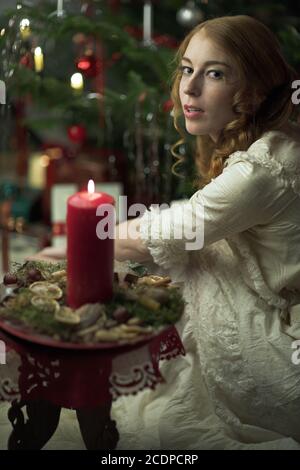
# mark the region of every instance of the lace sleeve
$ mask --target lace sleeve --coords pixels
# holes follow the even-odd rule
[[[264,167],[248,160],[246,154],[244,160],[240,159],[241,155],[237,155],[236,160],[206,186],[201,190],[195,193],[191,199],[196,205],[201,204],[204,208],[204,246],[206,246],[237,233],[243,232],[257,225],[266,225],[286,207],[289,198],[284,190],[284,186]]]
[[[259,165],[269,171],[270,175],[281,180],[285,188],[291,188],[296,195],[300,196],[300,171],[299,150],[295,148],[295,142],[288,140],[284,134],[280,132],[270,132],[266,134],[272,136],[271,143],[266,141],[262,138],[253,143],[247,151],[238,151],[233,153],[227,160],[225,164],[225,168],[230,166],[238,162],[250,162],[253,164]]]
[[[165,269],[183,273],[191,260],[199,260],[193,254],[213,243],[250,229],[255,226],[270,224],[293,201],[296,196],[293,192],[287,191],[285,187],[290,186],[295,192],[300,178],[288,171],[288,165],[272,159],[265,148],[258,147],[250,152],[236,152],[230,156],[222,173],[203,188],[195,193],[188,202],[177,207],[161,210],[157,207],[152,207],[142,217],[140,227],[141,236],[156,263]],[[193,235],[196,243],[189,243]]]

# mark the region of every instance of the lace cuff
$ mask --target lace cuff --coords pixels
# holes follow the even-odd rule
[[[204,239],[203,222],[204,216],[199,204],[196,211],[193,203],[184,201],[184,203],[176,203],[170,208],[162,210],[160,208],[153,205],[143,215],[140,220],[140,231],[141,237],[148,248],[154,260],[154,262],[170,273],[173,280],[181,280],[189,260],[190,251],[198,250],[202,248]]]

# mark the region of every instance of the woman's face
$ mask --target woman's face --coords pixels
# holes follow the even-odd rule
[[[225,52],[220,49],[214,42],[209,39],[203,29],[194,35],[190,41],[182,59],[181,68],[182,75],[179,88],[180,100],[185,118],[186,128],[189,133],[193,135],[209,135],[216,142],[221,130],[231,121],[236,117],[232,109],[233,97],[235,93],[239,88],[239,84],[238,75],[236,69]]]

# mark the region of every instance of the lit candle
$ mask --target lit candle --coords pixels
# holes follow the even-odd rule
[[[4,81],[0,80],[0,104],[6,104],[6,85]]]
[[[57,3],[57,17],[59,17],[63,16],[63,0],[58,0]]]
[[[40,72],[43,70],[44,66],[44,58],[43,53],[41,47],[36,47],[34,51],[34,58],[35,70],[36,72]]]
[[[152,6],[151,1],[147,0],[144,5],[143,14],[143,39],[145,44],[151,44],[152,40]]]
[[[83,77],[81,73],[74,73],[71,77],[70,83],[72,88],[77,91],[81,91],[83,88]]]
[[[91,303],[104,302],[111,299],[113,292],[114,237],[98,237],[97,230],[98,223],[104,219],[106,220],[107,216],[98,217],[99,208],[112,207],[115,202],[113,197],[105,193],[94,191],[94,182],[90,180],[88,190],[79,192],[68,198],[67,207],[67,269],[68,277],[67,300],[69,306],[76,308],[86,303]],[[114,211],[110,211],[108,214],[109,223],[114,227]]]
[[[48,155],[44,154],[37,153],[33,154],[29,157],[28,166],[28,184],[31,188],[43,190],[46,184],[46,172],[49,165],[50,159]]]

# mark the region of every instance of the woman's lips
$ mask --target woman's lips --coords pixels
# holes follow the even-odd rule
[[[184,107],[184,116],[190,119],[196,119],[200,117],[204,114],[204,111],[202,109],[186,105]]]

